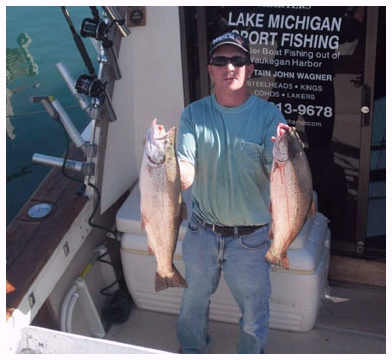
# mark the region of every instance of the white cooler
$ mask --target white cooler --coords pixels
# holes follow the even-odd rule
[[[300,233],[290,247],[288,252],[290,271],[276,266],[271,266],[271,279],[272,291],[270,301],[270,320],[269,324],[271,328],[304,332],[310,330],[315,324],[322,301],[326,293],[330,251],[330,231],[327,224],[327,219],[318,211],[315,216],[308,220]],[[148,255],[146,234],[141,230],[140,219],[140,193],[137,185],[133,190],[119,210],[116,217],[117,229],[121,233],[121,258],[126,284],[136,306],[142,309],[175,314],[179,313],[183,288],[169,288],[157,293],[154,287],[156,264],[155,257]],[[211,299],[210,312],[210,319],[232,323],[237,323],[240,317],[240,311],[228,288],[222,275],[219,287]],[[182,259],[181,247],[183,238],[189,221],[184,221],[181,225],[174,260],[174,264],[185,278],[185,268]],[[188,211],[188,218],[191,214],[191,197],[190,190],[186,190],[184,195]]]

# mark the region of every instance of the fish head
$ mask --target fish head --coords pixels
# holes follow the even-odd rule
[[[172,131],[166,132],[166,131],[163,125],[158,125],[156,119],[154,119],[148,131],[146,136],[145,147],[145,154],[151,163],[159,165],[165,162],[166,156],[166,145],[168,138],[170,138]]]
[[[273,156],[277,161],[284,162],[288,161],[294,158],[297,154],[303,150],[303,144],[301,141],[299,136],[294,127],[289,127],[291,128],[287,130],[282,134],[276,137],[274,144],[273,151]]]

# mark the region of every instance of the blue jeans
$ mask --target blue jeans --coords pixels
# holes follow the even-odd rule
[[[182,305],[177,324],[177,335],[183,353],[206,353],[211,339],[208,333],[210,297],[216,290],[218,286],[222,269],[229,288],[241,311],[242,316],[239,321],[240,329],[240,341],[238,347],[238,353],[263,353],[268,337],[269,301],[271,290],[269,269],[270,265],[263,260],[270,244],[267,240],[268,226],[263,227],[248,235],[236,237],[232,236],[222,236],[207,228],[199,218],[192,216],[182,246],[182,254],[186,269],[186,278],[188,285],[183,294]]]

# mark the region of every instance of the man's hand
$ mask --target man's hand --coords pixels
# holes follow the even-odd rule
[[[179,162],[180,174],[180,178],[182,189],[185,190],[189,188],[192,184],[194,180],[195,172],[195,166],[190,163],[186,161],[180,160]]]

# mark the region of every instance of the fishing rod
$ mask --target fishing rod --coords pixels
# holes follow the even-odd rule
[[[116,117],[115,113],[106,90],[107,81],[103,83],[100,78],[102,74],[102,68],[104,64],[101,60],[100,65],[98,77],[97,75],[91,61],[83,42],[82,39],[77,32],[66,7],[65,6],[61,6],[62,11],[67,21],[78,49],[89,72],[89,74],[83,74],[79,76],[75,82],[74,87],[76,89],[77,93],[87,95],[93,98],[93,106],[89,110],[89,115],[95,119],[99,118],[101,107],[107,113],[110,121],[115,121]],[[91,20],[92,24],[85,19],[84,23],[86,23],[84,28],[87,32],[99,29],[103,29],[103,35],[101,40],[105,39],[107,33],[106,28],[106,24],[100,20],[98,12],[95,7],[90,7],[93,13],[94,19],[86,19]],[[86,38],[85,33],[82,29],[81,35]],[[99,24],[98,28],[94,27],[97,23]],[[65,70],[61,69],[63,74]],[[119,70],[117,72],[119,75]]]
[[[114,75],[115,81],[122,77],[117,62],[117,58],[113,46],[113,41],[108,38],[109,30],[115,25],[122,36],[126,36],[130,33],[129,29],[125,26],[125,22],[114,7],[103,7],[106,15],[101,19],[96,6],[90,7],[93,18],[84,19],[80,33],[84,37],[91,37],[101,42],[98,75],[95,71],[94,67],[82,40],[75,28],[66,6],[60,6],[71,31],[76,45],[88,70],[89,74],[82,74],[75,81],[63,62],[56,65],[58,70],[82,109],[86,111],[90,117],[90,142],[84,140],[59,102],[51,96],[38,96],[29,98],[31,102],[40,102],[55,121],[59,120],[65,132],[73,141],[76,146],[84,151],[87,158],[86,162],[73,161],[68,159],[69,140],[67,135],[67,149],[65,158],[58,158],[34,153],[33,162],[41,163],[46,165],[62,167],[63,174],[69,178],[90,186],[96,191],[99,190],[89,181],[95,172],[95,163],[92,158],[97,158],[96,131],[103,114],[113,123],[117,118],[105,86],[110,80],[102,82],[104,66],[110,66]],[[66,168],[82,173],[85,181],[73,177],[65,173]],[[85,95],[93,98],[89,105]],[[88,223],[93,226],[92,219],[95,209]],[[84,189],[77,192],[84,193]]]
[[[112,39],[108,37],[110,32],[115,26],[122,37],[126,36],[130,34],[130,30],[125,25],[125,19],[120,16],[115,7],[102,7],[104,11],[104,16],[102,20],[98,13],[97,7],[91,5],[90,7],[93,18],[86,18],[82,21],[80,33],[83,38],[88,37],[100,42],[101,46],[97,50],[100,55],[100,61],[102,62],[110,68],[115,79],[118,80],[121,78],[121,72],[117,60],[117,55],[114,48]]]
[[[99,13],[96,6],[90,6],[90,9],[95,20],[97,21],[101,20],[100,19]]]
[[[71,31],[73,35],[74,40],[86,66],[88,70],[91,75],[96,76],[95,70],[91,60],[88,54],[83,42],[81,38],[77,32],[70,17],[69,13],[66,7],[65,6],[61,6],[62,11],[67,21]]]

